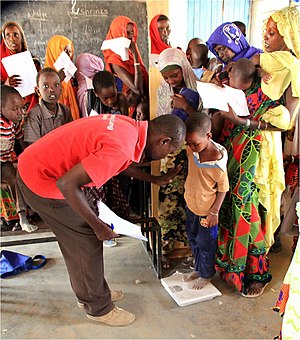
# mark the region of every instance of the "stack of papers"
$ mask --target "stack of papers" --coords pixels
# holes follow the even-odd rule
[[[125,61],[129,60],[128,48],[129,48],[131,42],[132,41],[124,37],[120,37],[114,39],[104,40],[101,47],[101,50],[105,50],[109,49],[120,56],[123,61]]]
[[[161,279],[162,284],[166,290],[179,306],[187,306],[196,303],[208,300],[218,296],[222,295],[220,291],[211,283],[209,283],[203,288],[199,290],[192,289],[193,283],[195,281],[187,282],[183,282],[182,278],[184,274],[179,272],[175,272],[174,274],[166,278]]]
[[[228,104],[232,107],[233,111],[239,116],[249,116],[250,114],[247,105],[245,94],[242,90],[240,90],[227,86],[221,87],[211,83],[206,83],[197,81],[197,89],[202,99],[203,103],[203,107],[206,109],[216,109],[228,112],[229,108]]]
[[[72,61],[68,55],[65,51],[62,51],[62,52],[58,58],[53,65],[56,69],[58,71],[62,69],[63,67],[66,78],[63,80],[67,83],[72,78],[75,73],[77,69],[77,68]]]
[[[2,58],[2,63],[9,77],[16,75],[20,77],[22,83],[14,88],[19,92],[22,97],[24,97],[35,92],[36,81],[37,71],[34,64],[31,54],[29,51],[19,53],[6,57]]]

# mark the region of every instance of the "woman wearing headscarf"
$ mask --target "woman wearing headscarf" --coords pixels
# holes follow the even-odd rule
[[[67,38],[63,36],[59,35],[54,35],[56,36],[51,37],[47,44],[45,64],[44,67],[50,67],[55,69],[54,64],[62,52],[65,51],[72,61],[74,54],[74,46],[72,42]],[[79,110],[76,97],[75,91],[72,84],[72,79],[68,82],[62,81],[62,93],[60,97],[59,102],[69,107],[71,111],[71,113],[73,120],[80,118]],[[62,74],[62,70],[60,70],[59,73]]]
[[[82,118],[87,116],[87,92],[88,88],[87,83],[87,77],[91,82],[96,72],[104,70],[104,64],[101,58],[95,55],[87,53],[81,53],[77,58],[75,63],[77,68],[76,79],[78,84],[77,97],[79,107]]]
[[[166,49],[171,47],[169,41],[169,36],[171,31],[170,26],[170,22],[168,17],[162,14],[159,14],[152,18],[149,28],[150,37],[151,45],[150,66],[157,66],[159,54]]]
[[[1,59],[18,53],[27,51],[28,48],[23,29],[19,23],[12,21],[10,21],[3,24],[1,32]],[[14,87],[17,87],[22,81],[18,75],[13,75],[9,77],[1,61],[1,84],[3,84]],[[34,94],[30,94],[24,98],[24,108],[26,113],[38,103],[38,97]],[[41,69],[39,61],[36,57],[32,57],[38,72]]]
[[[261,53],[261,50],[249,45],[243,34],[238,27],[234,24],[230,22],[226,22],[217,27],[215,31],[211,35],[206,43],[209,49],[224,66],[225,67],[231,62],[237,61],[241,58],[245,58],[249,59],[256,54]]]
[[[113,73],[116,77],[118,90],[124,92],[128,97],[129,105],[135,107],[138,102],[145,96],[148,98],[148,74],[142,59],[137,45],[138,31],[136,23],[126,16],[118,16],[112,21],[108,32],[106,36],[105,40],[116,39],[114,38],[125,37],[132,41],[129,48],[129,59],[124,61],[121,56],[109,49],[103,51],[107,70]]]
[[[186,217],[185,213],[184,186],[187,173],[187,163],[186,146],[184,145],[182,149],[173,154],[168,155],[161,163],[161,172],[165,174],[169,170],[173,169],[180,165],[181,169],[177,176],[173,178],[172,182],[160,188],[159,195],[159,203],[158,220],[162,228],[163,248],[163,266],[168,269],[169,265],[168,254],[175,249],[177,241],[187,246],[187,239],[185,231],[185,225]],[[179,110],[184,111],[187,115],[202,109],[202,100],[196,96],[186,95],[184,91],[187,88],[191,90],[197,91],[196,81],[197,79],[185,55],[181,50],[174,48],[167,48],[159,55],[158,64],[158,68],[164,78],[158,90],[157,99],[158,107],[157,116],[172,113],[176,114]],[[181,113],[180,117],[187,117]]]
[[[284,150],[285,158],[293,154],[293,150],[291,140],[291,136],[295,135],[295,130],[296,124],[295,119],[300,107],[300,49],[299,26],[298,22],[299,18],[299,12],[295,6],[289,6],[272,13],[270,17],[265,21],[263,29],[263,45],[264,53],[253,58],[254,63],[259,65],[269,76],[266,81],[262,81],[262,91],[273,100],[281,99],[290,112],[291,118],[289,129],[285,135]],[[280,251],[281,245],[279,236],[277,234],[280,229],[277,229],[280,224],[280,218],[269,215],[267,222],[268,227],[266,236],[267,242],[272,245],[274,241],[274,232],[275,234],[275,243],[271,250]],[[278,195],[276,210],[277,212],[279,208],[281,195]],[[260,200],[268,202],[269,196],[262,196]],[[265,167],[262,163],[260,177],[264,174]],[[266,176],[262,176],[262,181]],[[265,181],[268,185],[269,180]],[[296,136],[295,141],[299,139]]]

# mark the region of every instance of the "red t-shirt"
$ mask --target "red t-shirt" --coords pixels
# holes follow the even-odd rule
[[[109,179],[126,169],[133,162],[139,162],[146,144],[148,122],[144,121],[136,121],[128,117],[119,115],[102,114],[98,116],[82,118],[62,126],[52,131],[30,146],[19,156],[18,165],[18,169],[21,177],[30,190],[41,197],[57,199],[65,199],[56,185],[57,180],[73,167],[80,162],[92,180],[92,185],[101,186]]]

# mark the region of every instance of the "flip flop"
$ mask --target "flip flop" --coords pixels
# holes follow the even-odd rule
[[[162,260],[162,268],[165,269],[169,269],[170,267],[170,263],[168,257],[166,255],[162,255],[161,262]]]
[[[262,287],[260,292],[256,294],[246,294],[243,292],[242,291],[242,296],[246,298],[254,298],[258,297],[262,295],[265,289],[269,283],[268,281],[267,283],[265,283],[263,287]]]

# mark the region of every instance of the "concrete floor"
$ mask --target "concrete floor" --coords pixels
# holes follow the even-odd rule
[[[1,339],[8,339],[272,339],[280,329],[281,317],[270,309],[276,302],[281,285],[291,257],[291,238],[285,237],[283,241],[284,249],[280,254],[270,254],[273,280],[261,297],[254,299],[246,299],[235,292],[215,275],[213,283],[224,295],[215,299],[180,308],[163,288],[152,268],[150,260],[141,242],[130,238],[123,237],[118,240],[118,246],[114,248],[105,248],[105,257],[106,277],[111,289],[122,289],[125,294],[124,300],[118,302],[119,306],[136,314],[136,320],[131,326],[116,328],[104,325],[87,319],[83,310],[77,308],[76,299],[71,289],[64,263],[56,242],[6,247],[6,249],[32,256],[43,253],[49,261],[42,269],[27,272],[11,278],[1,280]],[[177,271],[185,271],[178,261],[164,276]],[[2,242],[16,238],[13,236],[4,236]],[[45,235],[42,233],[36,233],[34,237]],[[136,279],[142,280],[140,284],[135,283]],[[22,238],[33,236],[23,234]]]

